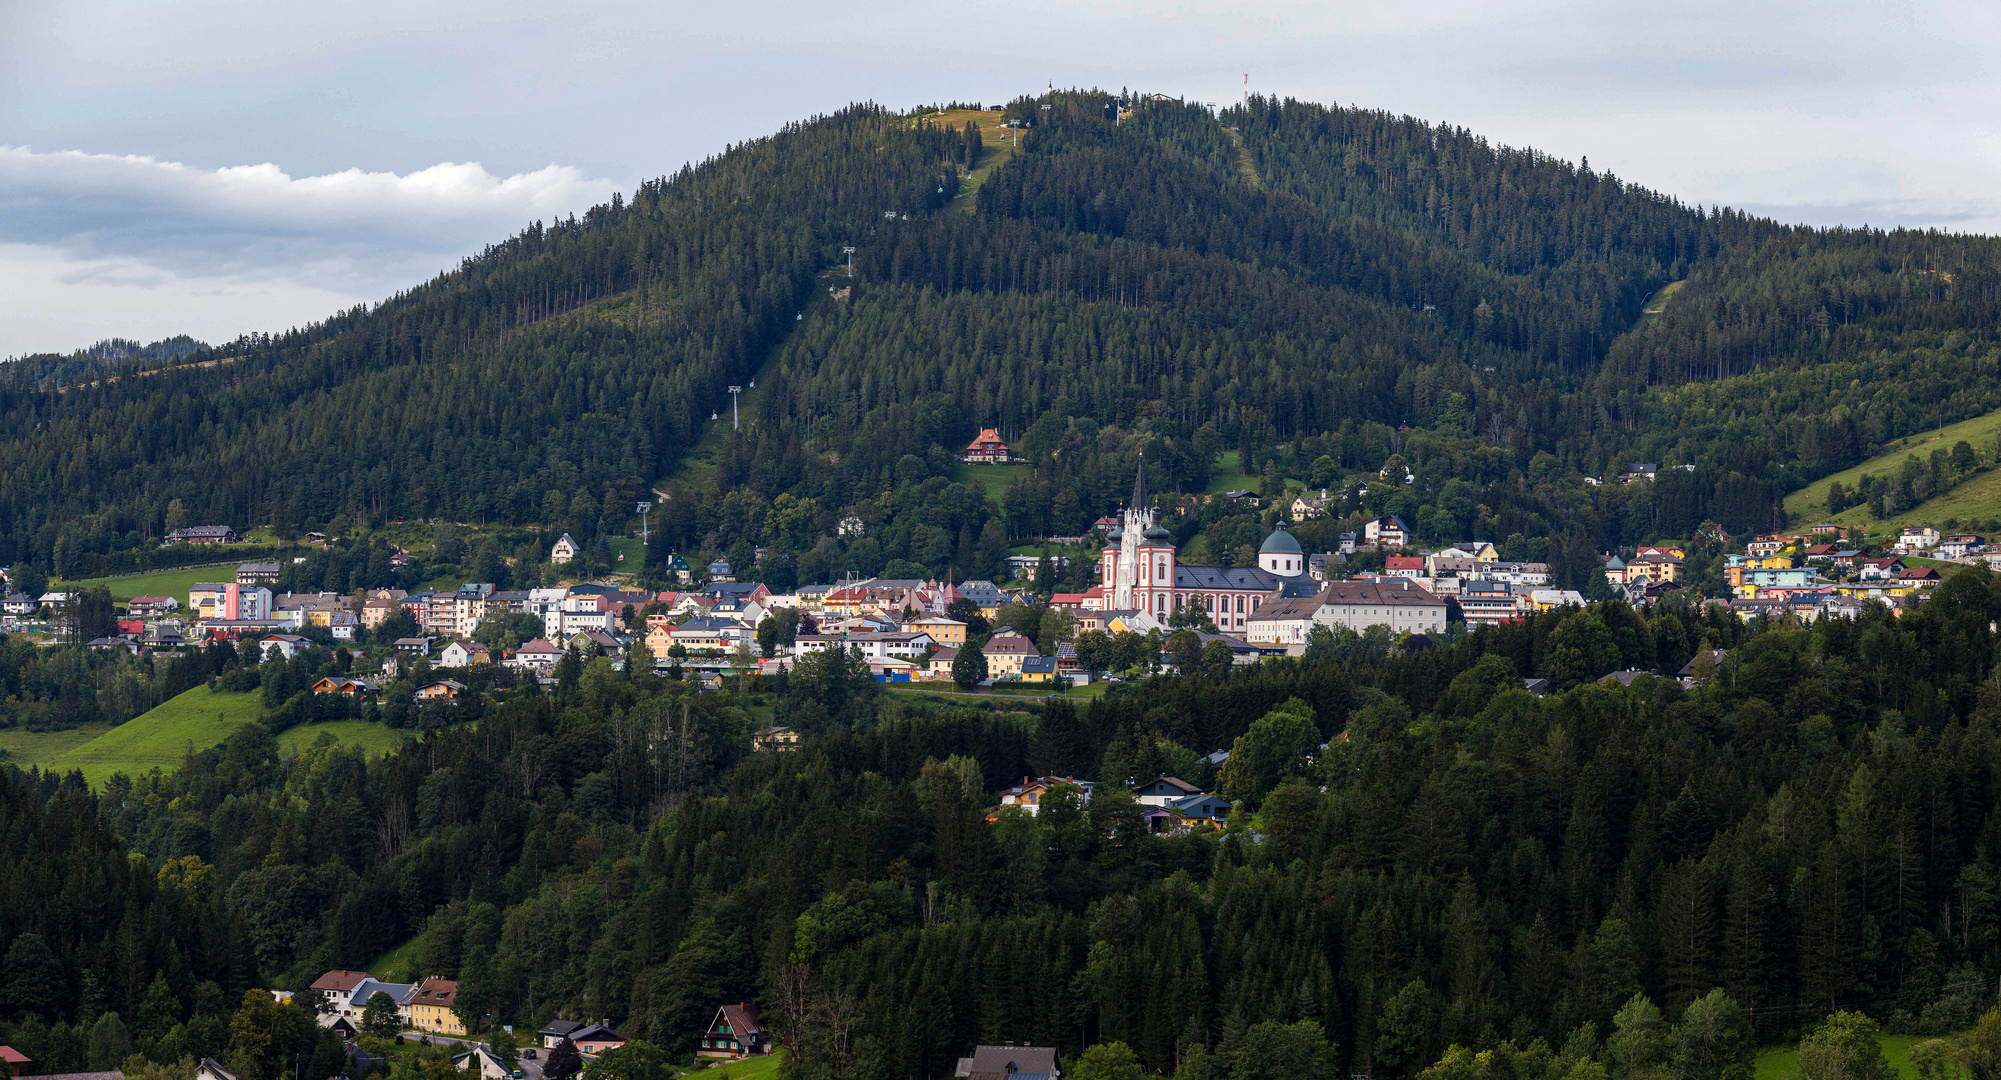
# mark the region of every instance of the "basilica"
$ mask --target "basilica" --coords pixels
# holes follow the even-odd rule
[[[1149,506],[1142,462],[1136,476],[1132,498],[1120,517],[1120,525],[1109,533],[1102,555],[1098,604],[1111,611],[1147,611],[1163,621],[1199,597],[1221,632],[1242,632],[1259,605],[1268,599],[1315,596],[1323,584],[1307,576],[1304,550],[1281,522],[1261,546],[1256,567],[1187,566],[1178,563],[1170,532],[1158,524],[1157,512]]]

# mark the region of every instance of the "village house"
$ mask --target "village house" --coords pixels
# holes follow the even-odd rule
[[[418,688],[413,695],[413,701],[418,704],[433,703],[456,704],[461,693],[466,689],[465,685],[454,680],[445,679],[432,681]]]
[[[553,564],[566,564],[574,560],[580,548],[568,533],[564,533],[552,546],[549,561]]]
[[[527,642],[515,649],[505,662],[509,666],[519,669],[539,672],[553,669],[564,653],[564,649],[544,638],[538,638]],[[661,649],[658,655],[664,655],[665,650]]]
[[[568,1037],[580,1052],[589,1055],[597,1055],[621,1046],[626,1042],[625,1038],[615,1030],[604,1024],[588,1024],[574,1031]]]
[[[770,751],[779,752],[797,750],[801,738],[793,728],[781,726],[769,726],[758,731],[753,738],[753,747],[757,752]]]
[[[405,1010],[407,1022],[416,1030],[463,1036],[466,1032],[464,1024],[452,1009],[457,990],[457,982],[428,976],[418,984],[408,998]]]
[[[1036,1077],[1045,1080],[1059,1080],[1062,1074],[1057,1065],[1057,1052],[1054,1048],[1009,1045],[978,1045],[971,1057],[958,1059],[955,1077],[971,1080],[1029,1080]]]
[[[358,698],[377,692],[375,685],[367,680],[343,676],[325,676],[316,681],[311,688],[313,694],[330,694]]]
[[[439,652],[438,666],[450,668],[462,668],[490,662],[489,649],[485,646],[472,641],[454,640]]]
[[[928,615],[909,620],[901,625],[904,630],[927,635],[939,645],[956,647],[965,643],[967,631],[965,623],[942,616]]]
[[[720,1006],[702,1038],[696,1052],[698,1056],[716,1058],[738,1058],[769,1053],[771,1046],[770,1034],[762,1028],[756,1008],[746,1003]]]
[[[431,640],[426,637],[408,637],[396,639],[393,646],[398,654],[409,657],[429,657],[431,648]]]
[[[154,617],[166,615],[179,607],[178,601],[170,597],[148,596],[138,596],[127,602],[127,612],[136,617]]]
[[[1412,535],[1410,527],[1398,515],[1389,515],[1372,519],[1364,524],[1363,537],[1364,542],[1383,547],[1401,548],[1407,544]]]
[[[308,1010],[319,1015],[321,1026],[328,1026],[347,1004],[349,997],[356,986],[372,977],[365,971],[343,970],[329,970],[309,985],[309,991],[321,995],[327,1005],[324,1010]]]
[[[959,648],[948,646],[935,651],[925,664],[924,677],[937,681],[949,681],[952,677],[952,665],[959,653]]]
[[[462,1070],[475,1070],[480,1080],[509,1080],[513,1072],[485,1045],[477,1044],[471,1049],[456,1055],[451,1059],[453,1066]]]
[[[1056,787],[1066,785],[1078,789],[1080,803],[1088,804],[1090,796],[1095,786],[1094,782],[1059,776],[1044,776],[1037,778],[1023,777],[1021,782],[1001,791],[999,801],[1002,806],[1016,806],[1031,817],[1036,816],[1042,800]]]
[[[1007,462],[1010,458],[1009,448],[994,429],[983,429],[976,438],[969,443],[959,456],[959,460],[967,462],[995,464]]]
[[[238,536],[230,526],[193,526],[167,532],[164,543],[214,544],[238,543]]]
[[[988,662],[990,676],[995,679],[1014,678],[1020,676],[1023,660],[1040,655],[1034,644],[1027,639],[1016,635],[997,635],[989,639],[982,651]]]

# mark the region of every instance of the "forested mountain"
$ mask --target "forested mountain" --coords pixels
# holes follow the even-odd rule
[[[63,536],[69,552],[114,553],[157,539],[175,498],[193,520],[294,529],[420,517],[559,526],[577,503],[605,516],[585,529],[623,531],[623,504],[666,484],[665,533],[683,550],[746,541],[788,560],[827,541],[818,562],[872,572],[893,558],[964,571],[991,521],[1004,537],[1070,533],[1114,506],[1138,452],[1154,457],[1162,490],[1202,488],[1221,450],[1237,449],[1243,470],[1305,478],[1324,455],[1337,485],[1372,475],[1399,454],[1422,481],[1408,491],[1376,490],[1352,512],[1403,512],[1429,538],[1540,538],[1590,551],[1687,531],[1710,517],[1736,531],[1775,523],[1784,491],[1860,459],[1889,437],[2001,406],[1996,241],[1930,232],[1808,229],[1693,205],[1533,151],[1497,147],[1462,129],[1377,112],[1259,98],[1222,112],[1142,98],[1120,123],[1099,93],[1058,93],[972,116],[1034,125],[1006,161],[979,130],[860,105],[736,147],[574,219],[536,224],[409,293],[290,332],[247,337],[159,369],[159,358],[66,364],[35,357],[0,371],[0,560],[50,563]],[[993,425],[1038,464],[993,517],[981,503],[936,525],[948,539],[905,537],[857,556],[832,539],[837,516],[947,474],[951,450]],[[731,384],[764,380],[745,430],[722,439],[714,471],[679,471]],[[1636,459],[1695,466],[1669,489],[1597,490],[1580,483]],[[741,536],[731,495],[803,505],[811,526]],[[978,193],[958,198],[969,168],[980,170]]]
[[[1434,650],[1392,649],[1383,633],[1318,640],[1306,657],[1126,684],[1083,706],[1061,698],[963,710],[887,696],[858,663],[825,651],[786,677],[748,678],[716,693],[570,656],[553,687],[496,692],[472,724],[427,731],[400,753],[372,760],[325,740],[287,760],[260,725],[164,774],[116,778],[93,794],[76,775],[0,774],[0,1035],[50,1069],[116,1062],[120,1046],[162,1064],[211,1053],[262,1080],[326,1046],[238,1007],[255,986],[302,988],[326,968],[361,969],[409,937],[422,971],[459,979],[458,1008],[470,1021],[536,1026],[556,1015],[604,1017],[673,1057],[690,1052],[720,1003],[756,1001],[805,1076],[880,1079],[945,1076],[976,1041],[1057,1045],[1069,1066],[1087,1046],[1120,1042],[1143,1067],[1195,1080],[1431,1076],[1665,1076],[1666,1026],[1717,1022],[1713,1057],[1674,1065],[1687,1080],[1734,1079],[1753,1040],[1781,1040],[1836,1008],[1862,1009],[1901,1032],[1953,1033],[1991,1007],[2001,964],[1995,581],[1971,569],[1910,615],[1747,627],[1725,609],[1607,603],[1482,629]],[[1165,773],[1216,787],[1240,812],[1227,829],[1156,836],[1124,785]],[[1061,788],[1033,818],[995,805],[998,788],[1043,773],[1096,779],[1088,804]],[[1693,662],[1706,682],[1593,683],[1605,671]],[[806,735],[799,752],[751,754],[749,732],[778,714]],[[1318,1045],[1316,1064],[1272,1064],[1273,1040]],[[1519,1061],[1505,1074],[1448,1055],[1453,1044]],[[233,686],[244,658],[216,646],[202,662]],[[1551,680],[1547,698],[1520,689],[1528,673]],[[1216,746],[1233,751],[1220,773],[1200,760]]]

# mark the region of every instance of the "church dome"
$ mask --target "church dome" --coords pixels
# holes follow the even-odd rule
[[[1281,522],[1275,530],[1264,542],[1260,550],[1260,554],[1303,554],[1303,548],[1287,529]]]
[[[1171,539],[1171,532],[1162,526],[1156,525],[1145,530],[1143,534],[1144,538],[1151,541],[1165,541]]]

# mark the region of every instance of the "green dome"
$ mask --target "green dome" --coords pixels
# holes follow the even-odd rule
[[[1260,549],[1260,554],[1303,554],[1303,550],[1298,542],[1281,523],[1265,541]]]

